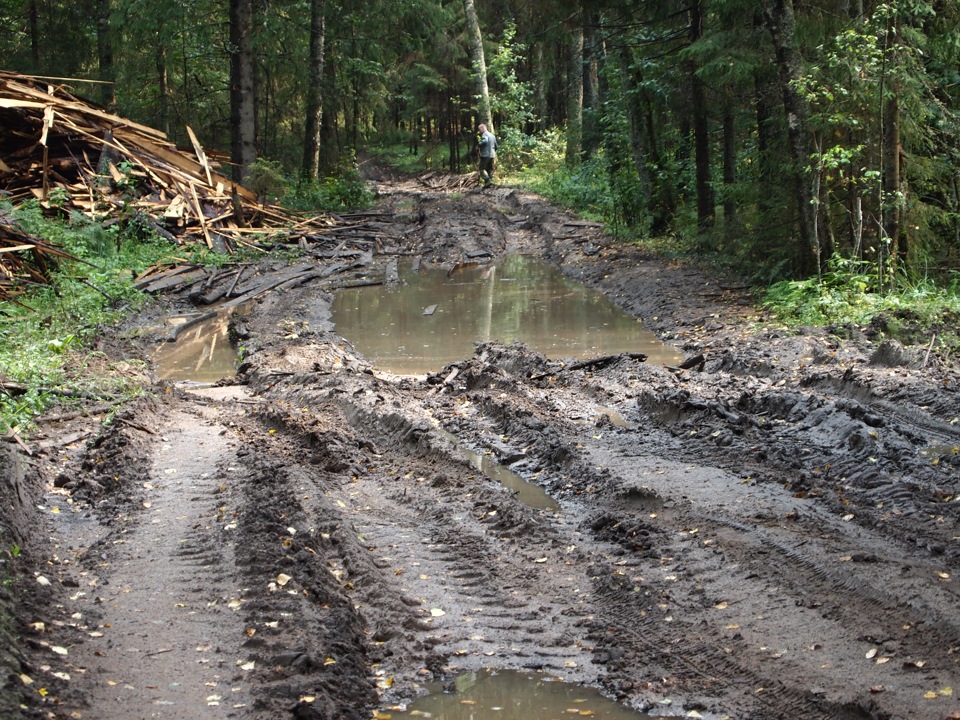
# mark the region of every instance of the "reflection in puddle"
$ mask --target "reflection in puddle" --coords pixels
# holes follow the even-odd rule
[[[551,497],[538,485],[525,479],[503,466],[495,462],[491,456],[474,452],[461,446],[456,436],[438,427],[438,432],[452,442],[460,453],[464,456],[471,466],[479,470],[487,477],[498,482],[511,490],[520,502],[530,507],[553,511],[560,511],[559,503]]]
[[[925,447],[919,451],[920,457],[929,458],[935,460],[944,457],[955,456],[960,454],[960,446],[947,444],[936,444]]]
[[[395,718],[419,717],[440,720],[548,720],[578,717],[589,717],[595,720],[638,720],[649,716],[616,703],[600,694],[597,690],[563,682],[539,673],[503,670],[499,671],[483,670],[458,676],[455,681],[456,692],[442,693],[440,688],[431,688],[435,693],[416,699],[404,711],[390,710]]]
[[[553,359],[568,358],[582,359],[627,352],[645,353],[652,364],[678,364],[683,358],[599,293],[564,277],[556,268],[544,262],[514,254],[495,265],[467,267],[449,277],[443,269],[427,268],[415,273],[404,267],[401,273],[402,282],[397,288],[365,287],[338,291],[332,310],[338,334],[350,340],[358,350],[383,369],[402,374],[424,374],[441,369],[444,365],[472,356],[475,342],[493,340],[505,343],[519,341]]]
[[[231,314],[224,311],[179,333],[177,341],[161,344],[154,355],[158,379],[180,382],[213,383],[236,373],[237,350],[229,340],[229,326]],[[183,324],[191,321],[188,317],[171,318],[171,325]]]

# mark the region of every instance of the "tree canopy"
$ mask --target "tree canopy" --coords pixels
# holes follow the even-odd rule
[[[948,0],[811,0],[682,0],[526,0],[371,0],[361,5],[335,0],[102,0],[0,0],[0,53],[8,70],[42,76],[110,106],[111,111],[163,130],[185,145],[190,125],[206,147],[230,149],[239,178],[256,156],[312,177],[349,166],[373,137],[443,149],[452,170],[466,168],[478,120],[490,111],[508,162],[529,163],[527,151],[546,136],[563,138],[566,173],[588,171],[603,184],[610,220],[640,233],[694,237],[699,247],[735,258],[765,279],[818,275],[839,259],[868,265],[881,283],[900,274],[957,273],[960,248],[960,121],[960,6]],[[489,85],[489,111],[478,87],[478,49]]]

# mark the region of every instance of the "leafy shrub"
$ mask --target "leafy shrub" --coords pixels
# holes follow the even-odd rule
[[[296,211],[321,211],[334,212],[358,209],[369,206],[373,202],[374,194],[360,178],[358,173],[354,172],[334,177],[328,177],[315,182],[305,181],[289,185],[281,198],[281,204]]]

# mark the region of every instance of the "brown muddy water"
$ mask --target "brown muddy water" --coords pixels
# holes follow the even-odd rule
[[[526,480],[506,467],[497,463],[492,456],[475,452],[461,445],[456,436],[438,427],[438,432],[452,442],[470,466],[478,470],[487,477],[501,484],[510,490],[514,494],[518,501],[530,507],[555,512],[560,510],[560,505],[541,487],[533,482]]]
[[[626,352],[644,353],[653,364],[670,365],[682,362],[682,356],[597,292],[567,278],[549,263],[515,254],[496,264],[477,265],[451,273],[439,268],[426,268],[414,273],[410,266],[401,269],[401,283],[393,288],[376,286],[340,290],[331,307],[336,330],[380,369],[398,374],[421,375],[441,370],[446,364],[471,357],[476,342],[494,340],[506,343],[519,341],[553,359],[583,359]],[[161,344],[154,355],[158,379],[210,385],[235,373],[238,351],[229,338],[230,313],[225,311],[183,330],[175,342]],[[169,319],[170,328],[194,321],[188,315]]]
[[[238,352],[229,337],[229,325],[231,314],[225,311],[183,330],[178,336],[176,341],[160,344],[154,355],[157,379],[178,382],[190,382],[202,384],[212,384],[223,378],[231,376],[236,372]],[[171,317],[167,324],[172,328],[188,323],[193,319],[188,316]]]
[[[588,717],[597,720],[639,720],[652,717],[609,700],[594,689],[562,682],[556,678],[537,673],[506,670],[483,670],[458,676],[450,687],[431,687],[432,693],[415,700],[404,708],[392,708],[377,714],[381,718],[432,718],[436,720],[565,720],[577,717]]]
[[[451,273],[439,268],[423,268],[415,273],[410,266],[402,267],[397,287],[362,287],[338,291],[332,310],[337,333],[348,340],[378,368],[399,374],[420,375],[440,370],[446,364],[471,357],[475,343],[484,341],[521,342],[553,359],[583,359],[626,352],[645,353],[651,363],[666,365],[680,363],[682,357],[599,293],[569,279],[548,263],[516,254],[496,263],[465,268]]]

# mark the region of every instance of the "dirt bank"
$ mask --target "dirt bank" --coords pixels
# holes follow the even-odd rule
[[[936,355],[847,329],[848,337],[767,327],[739,285],[617,245],[592,227],[511,189],[454,193],[411,182],[381,185],[381,238],[350,272],[355,282],[382,278],[399,256],[446,266],[518,252],[540,255],[605,293],[691,359],[688,369],[658,367],[629,358],[581,369],[515,345],[481,344],[473,356],[424,379],[394,377],[368,364],[329,325],[330,286],[324,278],[264,295],[234,327],[247,353],[235,382],[199,391],[162,385],[115,417],[99,413],[41,424],[27,485],[46,496],[12,503],[39,516],[5,519],[30,551],[10,558],[19,654],[8,657],[5,691],[29,718],[369,718],[377,708],[398,717],[426,683],[484,667],[532,669],[601,688],[627,705],[659,714],[774,720],[960,718],[960,627],[958,529],[959,368]],[[536,509],[465,462],[463,449],[491,457],[548,491],[560,509]],[[171,296],[165,302],[183,308],[188,298]]]

